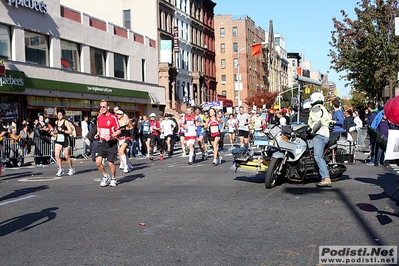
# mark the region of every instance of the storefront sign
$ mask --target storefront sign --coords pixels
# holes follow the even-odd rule
[[[35,0],[7,0],[9,6],[13,6],[16,8],[23,7],[31,9],[35,11],[40,12],[46,14],[48,13],[47,9],[47,5],[42,1],[43,2],[39,2]]]
[[[92,91],[93,92],[97,92],[112,93],[112,89],[100,87],[88,86],[87,85],[87,90],[88,92]]]
[[[172,62],[172,40],[161,40],[160,43],[160,62],[166,62],[171,64]]]
[[[174,53],[179,53],[180,51],[180,47],[179,34],[179,30],[178,26],[174,26],[173,29],[173,33],[174,37],[173,42],[173,47]]]
[[[5,74],[4,76],[0,76],[0,90],[3,91],[7,90],[12,91],[23,91],[25,90],[25,86],[24,73],[22,72],[6,70]]]

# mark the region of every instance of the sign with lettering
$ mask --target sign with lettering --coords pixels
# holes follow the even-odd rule
[[[5,0],[7,1],[9,6],[13,6],[16,8],[22,7],[34,10],[35,11],[40,12],[46,14],[48,13],[47,9],[47,5],[43,1],[39,2],[35,0]]]
[[[0,91],[20,91],[20,92],[25,90],[25,74],[22,72],[14,71],[10,70],[6,70],[4,76],[0,76]]]
[[[178,26],[174,26],[173,29],[174,38],[173,41],[173,49],[175,53],[179,53],[180,51],[179,33],[179,31]]]

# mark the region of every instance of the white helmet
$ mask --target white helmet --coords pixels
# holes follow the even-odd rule
[[[310,97],[311,104],[314,105],[317,103],[322,103],[320,104],[324,103],[324,97],[322,93],[320,92],[314,92]]]
[[[156,114],[154,113],[152,113],[148,116],[151,117],[156,117]]]
[[[304,101],[303,104],[302,108],[305,109],[310,109],[312,106],[311,100],[309,99],[308,99]]]

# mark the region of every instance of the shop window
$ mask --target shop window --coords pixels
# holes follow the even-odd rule
[[[91,47],[90,50],[90,58],[91,72],[89,73],[96,75],[100,75],[105,76],[105,51]]]
[[[114,54],[114,77],[121,78],[125,79],[126,77],[127,61],[127,57],[123,55],[118,54]]]
[[[5,25],[1,25],[0,23],[0,58],[9,59],[11,59],[11,38],[10,27]]]
[[[48,36],[47,36],[40,34],[27,31],[25,31],[25,54],[26,62],[28,63],[49,66],[49,41]]]
[[[61,66],[63,69],[67,69],[80,72],[80,44],[66,41],[65,40],[61,40]]]

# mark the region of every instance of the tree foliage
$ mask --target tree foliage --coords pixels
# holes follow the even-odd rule
[[[344,86],[350,85],[354,90],[359,92],[364,91],[368,96],[375,97],[381,97],[384,87],[389,84],[390,79],[395,80],[399,69],[398,51],[399,45],[399,38],[395,36],[394,28],[394,24],[395,17],[399,16],[398,0],[361,0],[355,10],[357,18],[353,21],[344,10],[340,10],[344,20],[340,21],[336,18],[333,18],[334,28],[332,35],[331,48],[329,54],[332,64],[331,68],[340,73],[345,72],[340,78],[344,78],[350,82]]]
[[[266,107],[269,108],[272,106],[275,101],[276,97],[278,96],[278,92],[258,91],[252,93],[245,99],[244,103],[248,106],[252,106],[254,105],[260,108],[265,104],[266,104]]]

